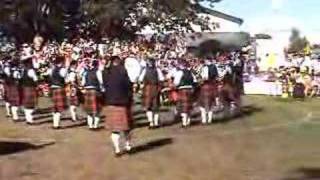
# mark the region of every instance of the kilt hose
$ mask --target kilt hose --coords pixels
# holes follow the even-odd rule
[[[160,104],[160,87],[159,85],[151,84],[145,84],[143,90],[143,105],[146,110],[157,111],[159,110]]]
[[[64,111],[65,111],[66,107],[67,107],[66,102],[66,96],[65,89],[63,88],[53,88],[52,91],[52,100],[54,105],[53,107],[53,111],[56,112],[60,112],[60,113]]]
[[[21,93],[19,85],[15,84],[10,84],[8,87],[8,98],[9,102],[11,105],[12,106],[20,106],[21,104]]]
[[[133,123],[132,118],[131,110],[131,106],[118,106],[108,105],[104,108],[103,112],[105,116],[105,128],[111,131],[112,132],[117,132],[130,131],[132,128]]]
[[[97,115],[99,113],[100,109],[100,102],[99,97],[100,97],[97,90],[93,89],[86,89],[85,93],[84,102],[84,108],[87,114],[92,115]]]
[[[210,110],[213,106],[215,103],[215,99],[217,92],[216,84],[212,82],[205,82],[200,88],[198,100],[199,105],[207,110]]]
[[[23,87],[22,90],[22,106],[23,104],[24,108],[29,109],[34,109],[36,107],[37,101],[37,94],[36,87]]]
[[[178,89],[177,107],[177,109],[179,113],[183,113],[190,114],[193,106],[193,89]]]

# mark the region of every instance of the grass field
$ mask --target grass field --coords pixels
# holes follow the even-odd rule
[[[145,118],[143,112],[137,107],[134,113],[139,125],[133,132],[133,139],[137,153],[117,159],[113,155],[108,132],[103,129],[97,132],[90,132],[81,121],[75,124],[66,119],[63,123],[65,129],[57,131],[51,130],[50,114],[44,110],[51,105],[46,99],[42,99],[40,103],[43,112],[37,116],[37,126],[28,126],[23,123],[14,123],[4,117],[4,109],[0,108],[0,180],[117,180],[297,180],[320,179],[320,114],[318,110],[320,106],[320,100],[316,99],[301,101],[285,100],[261,96],[244,97],[243,115],[241,117],[221,122],[217,122],[209,126],[195,125],[188,129],[181,129],[179,124],[171,123],[173,119],[173,113],[163,108],[162,118],[168,126],[157,130],[150,130],[143,126]]]

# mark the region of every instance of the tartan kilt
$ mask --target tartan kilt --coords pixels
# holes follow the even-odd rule
[[[193,89],[179,89],[178,92],[177,104],[177,108],[178,112],[183,113],[187,113],[188,115],[191,111],[193,106]]]
[[[37,101],[37,94],[36,87],[23,87],[22,92],[22,104],[24,107],[25,108],[30,109],[34,109],[36,107]]]
[[[8,86],[8,91],[7,96],[8,94],[8,100],[12,107],[13,106],[20,106],[21,104],[21,94],[19,86],[15,84],[13,84]]]
[[[10,93],[9,89],[9,85],[5,82],[3,85],[4,89],[4,100],[5,102],[9,102],[9,91]]]
[[[100,107],[98,92],[94,89],[88,89],[85,91],[84,100],[84,108],[88,115],[89,114],[98,114],[99,112],[99,105]]]
[[[216,90],[217,92],[215,83],[211,82],[205,82],[200,88],[200,90],[198,100],[199,105],[207,110],[210,110],[214,104],[215,102],[216,92]]]
[[[66,100],[66,96],[65,89],[63,88],[54,88],[50,91],[52,91],[52,100],[54,105],[53,107],[53,111],[56,112],[61,112],[65,111],[66,107],[67,107]]]
[[[104,108],[105,122],[105,128],[113,132],[130,131],[132,128],[132,121],[131,106],[125,107],[127,106],[115,106],[109,105]]]
[[[146,84],[143,89],[143,105],[146,110],[150,110],[155,111],[159,109],[160,103],[160,87],[159,85],[147,84]]]

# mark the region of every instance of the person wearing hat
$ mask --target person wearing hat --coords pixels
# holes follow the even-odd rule
[[[65,81],[67,74],[67,70],[63,65],[65,61],[63,60],[65,60],[63,56],[59,56],[55,58],[54,67],[52,68],[50,73],[51,85],[52,98],[54,106],[53,109],[53,128],[55,129],[59,129],[60,127],[61,113],[65,111],[66,107],[66,98],[65,85]]]
[[[164,80],[164,77],[160,69],[156,67],[156,60],[154,59],[148,59],[146,66],[143,70],[138,80],[144,84],[143,89],[143,103],[146,113],[150,128],[155,128],[159,127],[159,116],[160,100],[160,96],[162,84]]]
[[[176,71],[174,75],[174,84],[176,87],[178,91],[177,107],[177,111],[179,112],[182,119],[182,127],[187,127],[191,125],[191,116],[190,118],[191,111],[193,107],[193,98],[194,84],[196,83],[196,79],[192,72],[188,62],[184,60],[180,62],[180,66],[179,70]]]
[[[20,84],[22,88],[22,105],[24,108],[25,117],[27,125],[28,124],[33,124],[33,113],[37,103],[37,92],[36,90],[38,78],[36,74],[36,72],[33,67],[32,58],[28,58],[23,61],[23,66],[24,64],[22,76],[20,80]]]
[[[90,130],[91,129],[97,129],[99,125],[100,119],[99,115],[100,111],[100,107],[99,96],[100,91],[104,91],[103,90],[102,84],[103,86],[102,72],[99,68],[99,61],[95,60],[92,59],[87,68],[86,68],[82,77],[82,86],[83,86],[85,90],[84,101],[84,108],[87,114],[87,122]]]
[[[131,150],[131,138],[130,134],[132,127],[132,116],[131,109],[133,98],[133,83],[130,79],[126,68],[123,64],[121,59],[117,55],[110,58],[111,64],[105,72],[103,77],[104,81],[104,85],[105,91],[104,90],[105,104],[104,113],[106,117],[105,121],[106,123],[106,129],[111,130],[111,138],[114,148],[116,156],[121,156],[122,152],[120,145],[120,140],[122,136],[124,137],[125,147],[126,152]]]
[[[201,76],[202,82],[202,83],[200,87],[199,102],[201,114],[202,124],[204,124],[211,123],[213,119],[213,112],[212,110],[215,100],[217,88],[216,90],[216,79],[218,75],[218,72],[216,67],[210,60],[206,60],[204,65],[201,69],[200,78]]]

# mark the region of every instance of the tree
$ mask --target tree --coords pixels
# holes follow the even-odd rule
[[[305,48],[309,43],[309,42],[306,37],[301,38],[300,35],[300,31],[298,29],[294,28],[292,29],[292,33],[289,40],[290,40],[289,51],[289,52],[294,53],[303,53]]]
[[[22,41],[30,41],[30,37],[20,32],[30,32],[29,35],[33,36],[38,33],[45,34],[46,37],[60,37],[74,31],[79,30],[79,24],[85,25],[89,23],[91,30],[95,30],[91,27],[96,27],[94,34],[98,37],[104,36],[115,37],[122,37],[128,34],[137,32],[147,26],[149,26],[161,32],[168,31],[184,31],[182,32],[192,31],[190,23],[200,25],[204,29],[210,28],[206,19],[196,15],[206,9],[200,4],[205,2],[212,5],[222,0],[129,0],[5,0],[0,2],[0,23],[5,24],[12,34]]]

